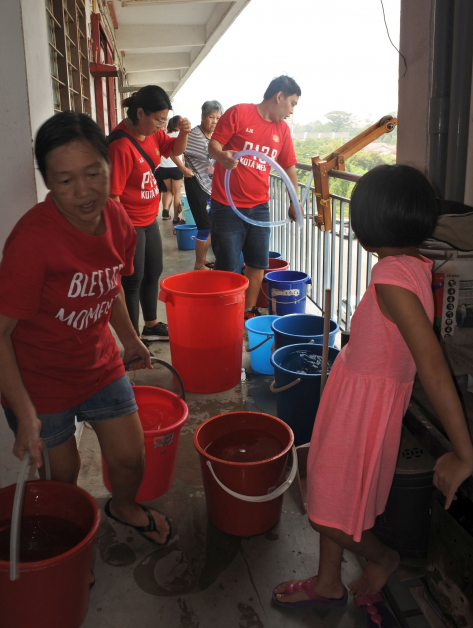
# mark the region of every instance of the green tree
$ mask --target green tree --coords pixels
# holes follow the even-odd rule
[[[345,129],[350,127],[353,123],[352,114],[347,113],[342,111],[332,111],[324,115],[332,123],[334,132],[339,132]]]
[[[323,158],[338,149],[344,142],[344,140],[323,138],[317,139],[310,138],[304,141],[302,140],[295,140],[294,146],[298,163],[303,163],[310,164],[313,156],[319,155]],[[346,165],[347,171],[362,175],[380,164],[395,164],[395,157],[391,155],[381,155],[360,151],[347,160]],[[355,183],[330,177],[329,184],[331,194],[347,198],[350,198]],[[301,184],[305,184],[310,174],[309,171],[297,170],[298,179]]]

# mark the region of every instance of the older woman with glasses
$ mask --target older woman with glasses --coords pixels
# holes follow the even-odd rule
[[[163,157],[182,154],[187,144],[187,136],[191,129],[190,121],[181,117],[177,124],[178,136],[172,139],[164,132],[171,104],[168,95],[162,88],[154,85],[147,85],[121,103],[127,108],[127,116],[116,128],[109,137],[109,157],[111,165],[111,198],[121,202],[130,218],[138,237],[133,264],[134,274],[123,278],[123,285],[128,312],[136,332],[139,336],[139,309],[141,304],[144,321],[144,327],[141,334],[142,340],[169,340],[167,325],[157,321],[158,282],[163,268],[163,258],[161,236],[156,218],[159,210],[160,196],[154,172]]]

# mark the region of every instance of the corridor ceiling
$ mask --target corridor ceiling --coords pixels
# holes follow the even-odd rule
[[[123,88],[119,91],[136,91],[136,88],[149,84],[158,84],[173,97],[245,7],[249,4],[250,0],[108,0],[107,4],[114,21],[117,47],[123,56],[123,63],[127,76],[128,88]]]

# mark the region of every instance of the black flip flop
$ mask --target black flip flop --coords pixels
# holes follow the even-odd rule
[[[209,262],[205,264],[204,264],[207,268],[212,269],[216,268],[215,267],[215,263],[213,262]]]
[[[149,523],[147,526],[135,526],[119,519],[112,514],[110,510],[110,504],[113,498],[111,498],[105,503],[104,511],[106,515],[121,524],[132,528],[138,532],[141,536],[154,545],[163,548],[167,546],[173,535],[171,520],[163,513],[156,509],[154,510],[165,517],[166,522],[169,527],[169,531],[164,543],[158,543],[156,542],[145,534],[147,532],[153,532],[157,530],[155,521],[149,509],[142,505],[138,504],[147,516]]]

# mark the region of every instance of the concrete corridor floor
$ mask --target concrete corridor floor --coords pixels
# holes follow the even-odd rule
[[[192,440],[194,430],[203,420],[220,413],[241,409],[276,413],[274,395],[268,390],[272,378],[252,373],[248,353],[244,357],[245,380],[233,389],[222,393],[205,395],[187,393],[190,418],[182,431],[174,485],[166,495],[149,503],[172,517],[175,534],[171,546],[159,551],[131,529],[110,520],[102,512],[102,522],[97,541],[94,562],[96,585],[91,591],[89,609],[83,628],[155,628],[277,628],[285,626],[331,628],[355,628],[366,624],[351,599],[346,609],[282,611],[271,604],[271,591],[274,586],[291,577],[308,577],[316,573],[318,561],[317,534],[311,529],[303,512],[297,485],[293,485],[285,496],[281,520],[275,528],[259,537],[241,538],[226,535],[215,528],[208,521],[198,456]],[[102,483],[100,454],[95,432],[84,428],[80,442],[82,465],[79,484],[93,494],[102,509],[109,494]],[[193,269],[194,251],[178,251],[170,222],[159,221],[164,243],[164,276]],[[147,384],[174,390],[172,375],[163,367],[156,366],[153,371],[141,371],[129,376],[135,384]],[[344,582],[348,582],[360,574],[361,569],[356,558],[346,552],[343,567]],[[169,343],[157,342],[149,347],[158,358],[170,361]],[[159,303],[158,320],[165,320],[164,305]]]

